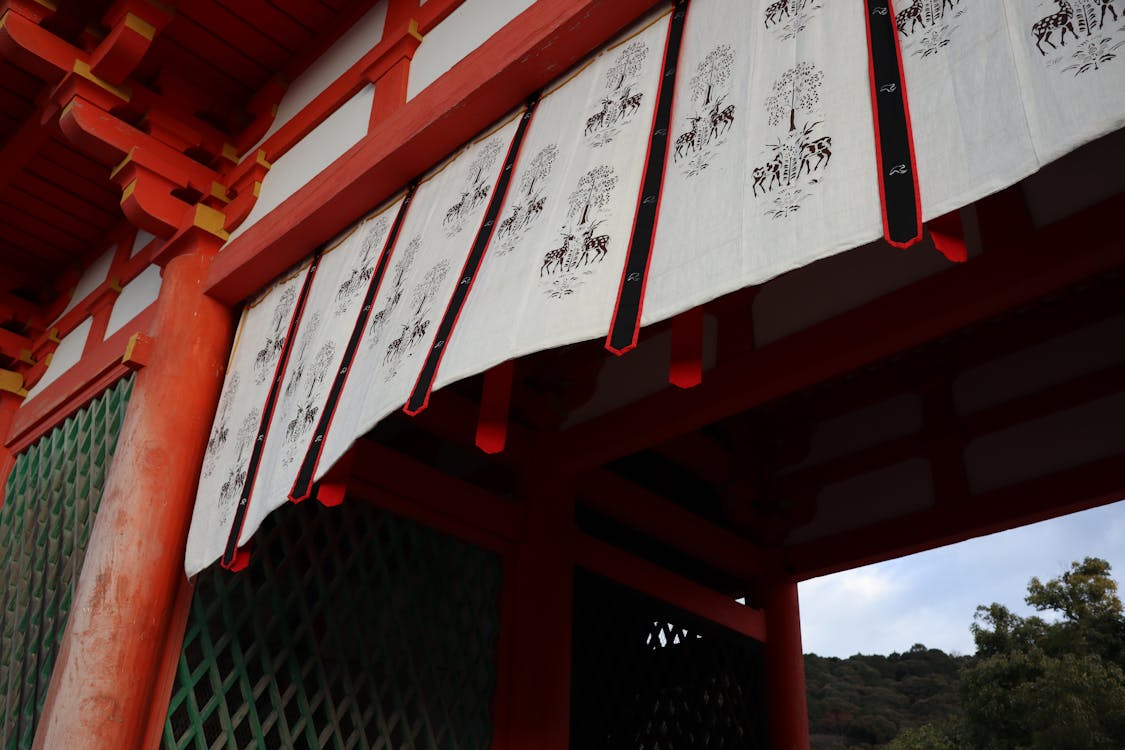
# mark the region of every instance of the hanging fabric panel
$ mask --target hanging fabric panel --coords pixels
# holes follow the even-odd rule
[[[916,176],[922,219],[935,218],[1010,185],[1072,149],[1125,125],[1125,19],[1113,4],[1094,0],[1004,0],[994,3],[936,0],[829,2],[825,0],[690,0],[677,47],[668,133],[653,133],[660,80],[666,79],[671,3],[649,15],[548,89],[526,126],[494,227],[481,226],[520,119],[514,116],[433,172],[417,189],[396,241],[385,248],[386,277],[367,313],[358,312],[354,298],[339,308],[337,297],[355,279],[364,279],[394,205],[362,224],[322,260],[326,265],[293,342],[293,367],[276,373],[304,271],[280,282],[245,312],[203,468],[187,558],[189,574],[217,559],[233,521],[260,423],[268,426],[259,474],[236,540],[244,544],[265,515],[288,497],[302,454],[320,457],[301,478],[320,479],[360,435],[407,401],[429,355],[435,389],[535,351],[605,336],[614,317],[631,237],[654,233],[640,303],[642,325],[662,321],[710,300],[882,237],[891,178],[909,181],[911,204]],[[912,127],[893,117],[900,154],[914,153],[915,165],[886,164],[881,197],[875,100],[883,104],[868,67],[902,64],[902,80],[893,81]],[[667,143],[657,211],[638,211],[650,145]],[[345,367],[357,374],[345,380],[323,440],[311,425],[322,420],[329,381]],[[468,284],[448,341],[436,345],[437,330],[459,284]],[[868,8],[895,13],[883,23],[879,61],[868,45]],[[261,421],[271,381],[283,375],[276,419]],[[366,316],[352,362],[340,362],[341,344],[352,335],[361,314]],[[473,257],[476,275],[461,279],[475,238],[489,235]],[[886,32],[899,42],[889,57]]]
[[[865,17],[848,3],[796,2],[787,14],[775,3],[751,13],[740,3],[702,1],[689,6],[674,115],[673,156],[667,168],[642,322],[646,324],[662,320],[719,296],[877,238],[882,233],[867,66]]]
[[[342,392],[331,430],[326,435],[320,463],[315,476],[318,480],[357,439],[406,402],[436,334],[438,324],[456,285],[500,174],[501,166],[520,121],[518,115],[477,141],[427,179],[418,188],[392,254],[389,273],[375,302],[370,322],[351,365],[364,376],[349,379]]]
[[[395,200],[392,204],[361,223],[349,234],[322,253],[295,336],[296,343],[283,377],[279,399],[264,442],[264,446],[239,543],[250,537],[267,514],[286,502],[317,425],[329,391],[338,372],[366,295],[385,247],[391,225],[401,205],[402,200]]]
[[[559,86],[545,93],[530,129],[496,233],[435,381],[436,387],[486,369],[512,357],[606,334],[614,307],[640,189],[670,15],[666,11],[654,20],[647,20]]]
[[[302,268],[279,281],[248,306],[242,316],[203,463],[187,547],[185,566],[189,575],[193,575],[222,556],[246,479],[248,464],[262,420],[263,409],[271,384],[280,374],[277,369],[309,265],[305,264]]]

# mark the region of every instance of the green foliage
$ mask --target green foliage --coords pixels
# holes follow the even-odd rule
[[[845,660],[805,656],[813,750],[1117,750],[1125,749],[1125,614],[1108,561],[1088,557],[1046,583],[1032,577],[1025,602],[1046,616],[1021,617],[999,602],[978,607],[970,628],[978,651],[974,657],[954,657],[918,644],[904,653],[885,657],[857,655]]]

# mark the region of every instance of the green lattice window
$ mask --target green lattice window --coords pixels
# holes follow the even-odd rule
[[[73,594],[132,387],[132,376],[119,382],[20,454],[8,479],[3,506],[0,510],[0,749],[30,748],[71,604]]]
[[[490,706],[494,690],[500,565],[496,555],[354,500],[329,510],[312,501],[273,514],[256,534],[251,566],[238,574],[214,568],[199,574],[164,733],[164,747],[180,749],[319,748],[399,750],[487,750],[491,736]]]

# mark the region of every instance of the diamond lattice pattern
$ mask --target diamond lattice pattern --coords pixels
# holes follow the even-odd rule
[[[91,531],[133,383],[131,375],[117,383],[19,455],[8,480],[0,516],[0,749],[30,748],[66,623]]]
[[[272,515],[257,533],[250,568],[236,574],[212,567],[198,577],[164,734],[165,749],[316,748],[403,750],[487,750],[491,737],[490,707],[495,684],[495,646],[498,630],[500,559],[491,553],[355,500],[330,510],[310,501]]]
[[[577,571],[575,579],[570,746],[576,750],[695,750],[767,748],[762,644],[589,572]]]

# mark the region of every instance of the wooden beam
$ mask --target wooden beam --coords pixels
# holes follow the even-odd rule
[[[1038,232],[1013,254],[1001,248],[987,248],[983,256],[878,299],[852,311],[717,366],[698,387],[690,390],[668,389],[559,434],[546,437],[536,451],[564,462],[567,470],[585,470],[647,448],[738,413],[801,390],[999,314],[1125,263],[1125,244],[1111,224],[1111,199]]]
[[[585,534],[579,533],[575,540],[575,563],[593,572],[603,575],[629,587],[763,643],[767,640],[765,617],[761,611],[737,603],[734,598],[717,592]]]
[[[757,546],[737,535],[607,470],[597,470],[576,478],[576,488],[580,504],[624,525],[747,583],[761,576],[768,567],[767,554]]]

